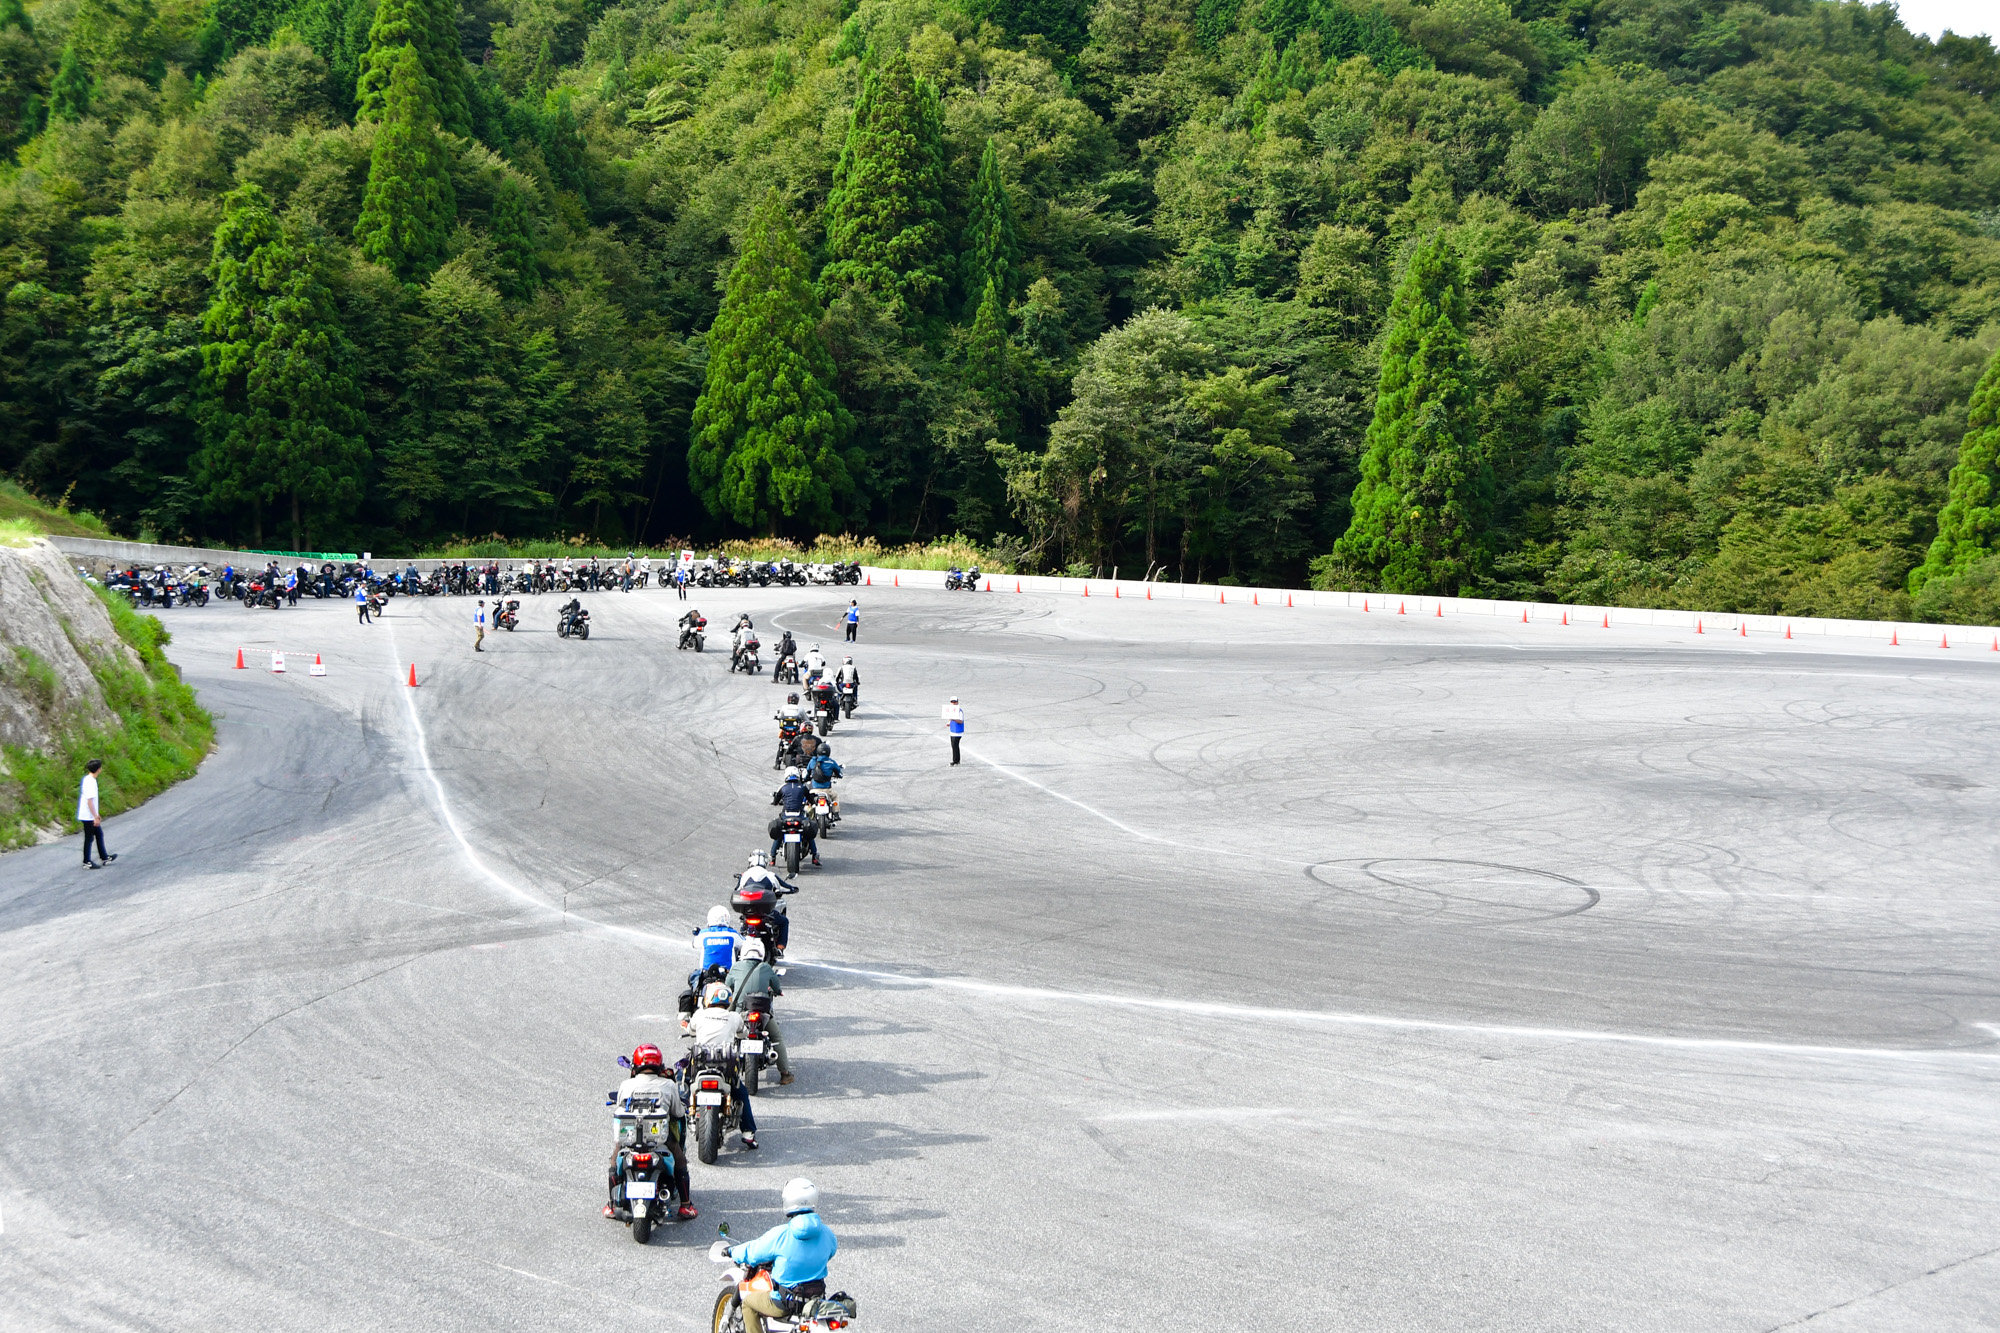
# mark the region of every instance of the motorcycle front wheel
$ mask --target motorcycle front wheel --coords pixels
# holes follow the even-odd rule
[[[697,1151],[700,1162],[712,1166],[718,1159],[722,1136],[721,1115],[719,1109],[714,1107],[704,1107],[699,1110],[697,1125]]]
[[[725,1287],[718,1295],[714,1309],[711,1328],[713,1333],[742,1333],[744,1326],[742,1316],[740,1294],[732,1287]]]

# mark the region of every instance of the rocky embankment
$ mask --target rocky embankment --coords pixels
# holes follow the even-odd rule
[[[0,547],[0,849],[40,841],[70,830],[75,786],[84,759],[101,756],[107,762],[102,794],[107,813],[130,807],[195,770],[212,737],[212,723],[159,649],[167,637],[156,619],[110,606],[48,541],[35,541],[23,547]]]

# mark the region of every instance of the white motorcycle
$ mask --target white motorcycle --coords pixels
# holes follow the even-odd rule
[[[734,1262],[729,1256],[728,1228],[724,1223],[719,1228],[720,1238],[710,1247],[710,1260],[724,1266],[723,1289],[716,1298],[710,1333],[743,1333],[742,1294],[752,1291],[770,1292],[774,1286],[768,1268],[754,1268]],[[762,1323],[768,1333],[834,1333],[853,1324],[857,1316],[857,1302],[845,1292],[835,1292],[830,1295],[806,1298],[792,1316],[777,1318],[765,1316]]]

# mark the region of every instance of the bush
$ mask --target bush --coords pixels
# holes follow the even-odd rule
[[[1913,612],[1916,618],[1929,622],[2000,627],[2000,556],[1988,556],[1978,560],[1960,572],[1930,579],[1914,599]]]

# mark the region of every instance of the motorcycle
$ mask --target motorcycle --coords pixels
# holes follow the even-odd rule
[[[761,644],[757,638],[752,636],[745,639],[731,664],[732,674],[738,671],[754,676],[761,674],[761,667],[758,656]]]
[[[750,996],[744,1016],[745,1034],[739,1045],[741,1056],[741,1071],[746,1093],[753,1098],[758,1094],[761,1072],[767,1061],[776,1057],[764,1054],[771,1043],[768,1038],[771,1000],[767,993]]]
[[[729,1233],[726,1222],[718,1228],[718,1240],[710,1247],[710,1260],[725,1267],[722,1290],[716,1298],[711,1321],[712,1333],[744,1333],[742,1298],[748,1292],[771,1293],[774,1283],[768,1267],[755,1268],[734,1262],[729,1256]],[[795,1312],[782,1317],[763,1316],[763,1326],[767,1333],[837,1333],[855,1323],[859,1304],[845,1290],[802,1297]]]
[[[733,890],[729,905],[741,920],[740,931],[745,937],[753,937],[763,941],[766,957],[775,969],[782,959],[783,949],[778,943],[778,931],[775,918],[785,913],[782,899],[797,890],[752,887]]]
[[[677,648],[683,650],[691,648],[698,653],[703,651],[705,626],[707,622],[703,619],[690,625],[682,626]]]
[[[962,573],[955,567],[948,572],[945,584],[946,590],[978,591],[980,572],[976,566]]]
[[[807,816],[805,812],[786,812],[780,814],[779,822],[787,875],[794,877],[798,874],[807,830]]]
[[[842,712],[844,717],[851,719],[858,701],[858,682],[841,682],[838,687]]]
[[[610,1198],[614,1218],[628,1223],[635,1242],[647,1245],[654,1224],[671,1216],[667,1201],[661,1198],[663,1183],[670,1195],[675,1170],[671,1144],[671,1108],[663,1105],[658,1096],[629,1096],[620,1104],[614,1092],[606,1097],[617,1123],[617,1143]],[[620,1056],[619,1065],[630,1068],[630,1057]]]
[[[561,614],[557,628],[558,637],[575,637],[587,640],[590,631],[588,611],[581,608],[572,608],[566,607]]]
[[[815,789],[812,795],[813,799],[811,810],[816,838],[828,836],[838,819],[837,804],[829,789]]]
[[[799,670],[796,655],[787,654],[779,660],[774,670],[773,683],[797,685],[799,681]]]
[[[517,629],[520,603],[515,598],[496,604],[493,620],[495,630],[504,629],[511,632]]]
[[[805,726],[802,719],[787,717],[780,720],[778,745],[773,769],[781,769],[790,764],[804,764],[805,758],[800,739]]]
[[[733,1053],[697,1046],[690,1051],[683,1075],[685,1100],[694,1115],[697,1157],[703,1164],[713,1165],[728,1134],[740,1129],[742,1109],[735,1096],[735,1068],[738,1057]]]
[[[814,717],[818,735],[824,737],[830,733],[839,716],[839,706],[832,689],[828,684],[815,688],[813,696]]]

